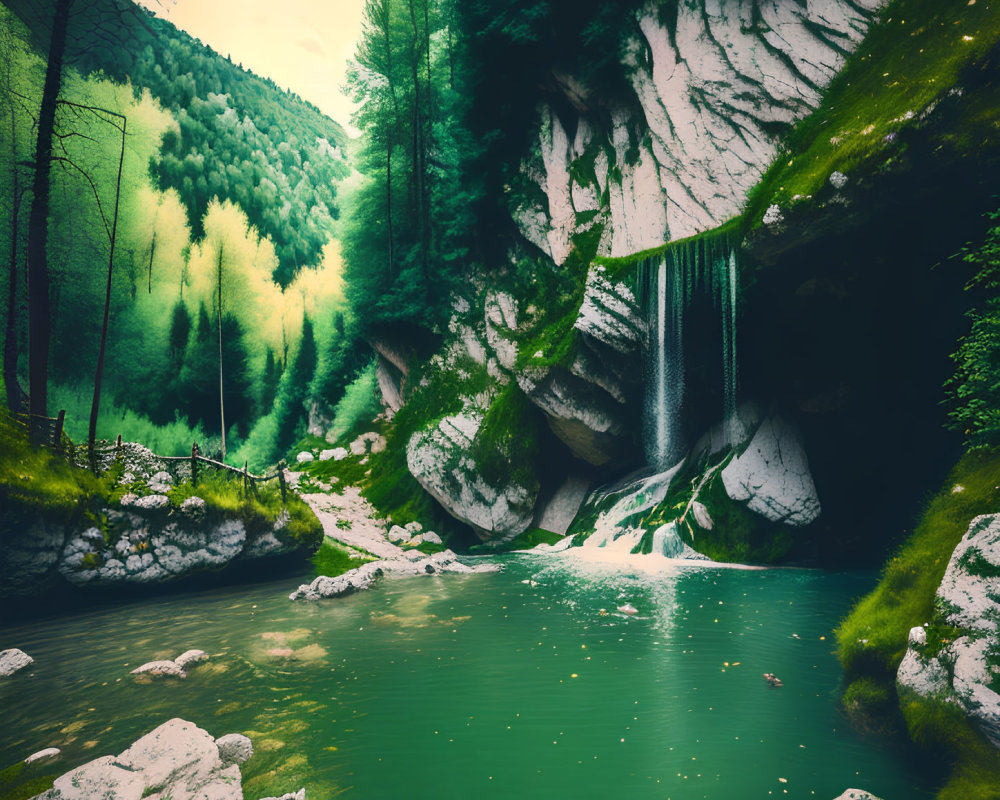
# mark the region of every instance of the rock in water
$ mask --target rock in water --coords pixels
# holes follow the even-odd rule
[[[242,734],[233,733],[222,736],[215,741],[223,764],[227,766],[234,764],[242,765],[253,756],[253,746],[251,740]]]
[[[637,609],[630,603],[626,603],[623,605],[616,608],[621,613],[631,616],[635,615],[639,613]]]
[[[12,648],[4,651],[0,651],[0,677],[7,677],[28,666],[34,662],[34,659],[21,650],[16,648]]]
[[[130,674],[137,675],[169,676],[173,677],[186,678],[186,671],[175,662],[170,660],[159,660],[146,663],[132,670]]]
[[[189,667],[197,664],[209,658],[208,653],[202,650],[196,650],[192,649],[184,652],[173,661],[184,671]]]
[[[879,800],[881,799],[864,790],[858,789],[849,789],[833,800]]]
[[[243,800],[240,771],[236,764],[226,765],[220,757],[220,748],[210,735],[190,722],[180,719],[173,719],[156,728],[117,756],[104,756],[87,763],[57,778],[52,789],[38,796],[37,800],[136,800],[140,798],[171,798],[175,800]]]
[[[49,760],[58,757],[61,753],[60,748],[50,747],[37,752],[30,755],[24,759],[24,764],[31,764],[36,762]]]

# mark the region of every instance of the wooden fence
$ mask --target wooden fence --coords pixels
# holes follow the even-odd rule
[[[25,413],[15,412],[11,414],[13,420],[28,432],[29,439],[33,445],[48,447],[58,452],[65,452],[69,440],[64,441],[63,432],[65,416],[65,410],[60,410],[56,418]]]
[[[248,472],[248,463],[241,469],[201,455],[197,443],[193,443],[191,452],[191,456],[172,457],[154,456],[157,460],[165,462],[185,462],[190,461],[192,485],[197,485],[198,478],[199,464],[204,464],[216,470],[222,470],[234,474],[242,479],[245,491],[252,491],[255,497],[259,497],[256,485],[278,479],[283,503],[287,498],[287,487],[284,473],[285,469],[285,461],[279,462],[277,470],[274,474],[262,476],[255,475]],[[121,437],[119,434],[116,445],[121,448]]]
[[[242,479],[244,491],[250,491],[259,499],[256,485],[278,479],[282,502],[287,502],[287,486],[285,476],[285,462],[281,460],[275,474],[260,476],[248,472],[248,463],[241,469],[201,455],[197,443],[193,443],[190,456],[169,457],[152,454],[157,462],[171,463],[190,462],[192,484],[197,485],[198,480],[199,464],[234,474]],[[60,410],[58,416],[53,418],[23,413],[12,413],[13,419],[27,430],[31,444],[50,448],[75,462],[76,449],[71,441],[64,434],[65,410]],[[113,447],[116,457],[121,455],[123,446],[122,436],[119,434]],[[90,456],[93,464],[94,453],[90,452]],[[106,453],[108,448],[102,448]]]

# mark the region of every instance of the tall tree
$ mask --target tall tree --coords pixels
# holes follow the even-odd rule
[[[54,13],[42,99],[39,115],[34,164],[33,194],[29,220],[28,247],[29,319],[29,389],[31,414],[44,417],[47,413],[48,363],[51,328],[47,242],[52,145],[57,102],[62,82],[62,66],[65,49],[69,16],[72,0],[57,0]]]

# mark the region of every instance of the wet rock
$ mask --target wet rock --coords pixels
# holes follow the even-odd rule
[[[15,648],[0,651],[0,677],[6,677],[10,676],[33,663],[34,659],[23,651]]]
[[[39,751],[30,755],[24,759],[24,764],[30,764],[38,762],[51,760],[61,755],[61,750],[55,747],[51,747]]]
[[[173,661],[182,669],[185,670],[203,661],[208,660],[209,654],[202,650],[193,649],[185,651]]]
[[[254,751],[251,740],[242,734],[232,733],[218,738],[215,743],[218,749],[220,759],[225,766],[234,764],[242,765],[252,757]]]
[[[172,660],[159,660],[146,663],[132,670],[130,674],[137,675],[166,676],[182,678],[186,678],[186,674],[185,670]]]
[[[302,585],[288,597],[292,600],[315,600],[325,598],[339,597],[370,588],[382,574],[382,561],[374,561],[356,568],[336,577],[320,576],[314,579],[310,584]]]

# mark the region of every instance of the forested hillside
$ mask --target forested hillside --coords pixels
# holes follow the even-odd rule
[[[306,429],[309,414],[328,413],[363,363],[357,345],[339,346],[353,323],[342,299],[340,250],[333,239],[338,185],[349,173],[344,130],[304,101],[251,74],[141,8],[116,0],[70,4],[52,141],[47,240],[48,320],[31,305],[27,240],[37,211],[32,186],[50,39],[59,3],[10,2],[2,11],[0,54],[3,60],[2,191],[4,272],[9,301],[5,306],[5,383],[9,396],[17,393],[13,378],[28,392],[30,330],[49,330],[47,410],[67,409],[70,434],[85,440],[98,371],[103,373],[98,436],[136,438],[161,451],[183,452],[197,439],[212,452],[222,453],[223,417],[229,455],[260,464],[274,459]]]

